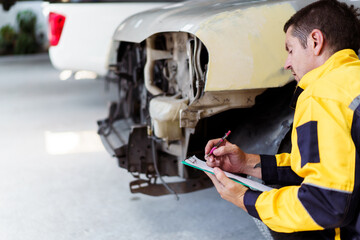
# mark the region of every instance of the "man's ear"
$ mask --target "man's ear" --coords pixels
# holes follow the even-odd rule
[[[310,44],[308,44],[312,49],[315,56],[319,56],[321,53],[324,47],[325,43],[324,41],[325,41],[323,33],[320,30],[316,29],[315,29],[310,33],[309,38]]]

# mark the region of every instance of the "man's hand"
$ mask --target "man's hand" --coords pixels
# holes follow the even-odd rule
[[[213,152],[210,156],[206,156],[220,139],[214,139],[209,141],[205,148],[205,156],[206,162],[209,167],[218,167],[226,171],[236,173],[244,173],[261,179],[261,169],[259,168],[256,169],[254,168],[256,164],[260,163],[260,156],[253,154],[248,154],[241,150],[237,145],[233,144],[226,140],[216,149]]]
[[[243,168],[245,164],[246,154],[236,145],[231,143],[226,140],[216,149],[212,152],[214,153],[207,157],[207,155],[220,139],[213,139],[208,142],[205,148],[205,158],[207,161],[207,165],[211,167],[218,167],[226,171],[237,173],[243,173]]]
[[[221,197],[246,211],[248,211],[246,209],[243,201],[245,192],[249,189],[248,188],[239,183],[237,183],[234,181],[228,178],[221,169],[215,167],[214,170],[215,175],[211,174],[212,173],[205,172],[209,177],[212,181]]]

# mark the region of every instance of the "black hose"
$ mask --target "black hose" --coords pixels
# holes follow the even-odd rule
[[[154,167],[157,175],[166,189],[172,194],[174,194],[177,201],[179,200],[179,197],[175,191],[168,186],[168,185],[163,179],[159,172],[157,165],[157,158],[155,145],[155,141],[154,137],[151,138],[152,154],[153,161],[154,163]]]

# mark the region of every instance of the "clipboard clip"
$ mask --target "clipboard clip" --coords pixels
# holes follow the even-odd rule
[[[196,157],[195,159],[193,156],[187,159],[188,160],[192,163],[194,163],[192,164],[196,163],[197,159],[196,161]]]

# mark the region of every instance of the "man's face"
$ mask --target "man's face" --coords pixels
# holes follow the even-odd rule
[[[314,68],[313,59],[313,55],[308,44],[306,48],[301,45],[300,40],[296,37],[292,35],[293,26],[290,26],[287,31],[286,34],[285,46],[288,53],[288,56],[286,60],[284,68],[290,70],[294,76],[296,81],[299,82],[303,76]]]

